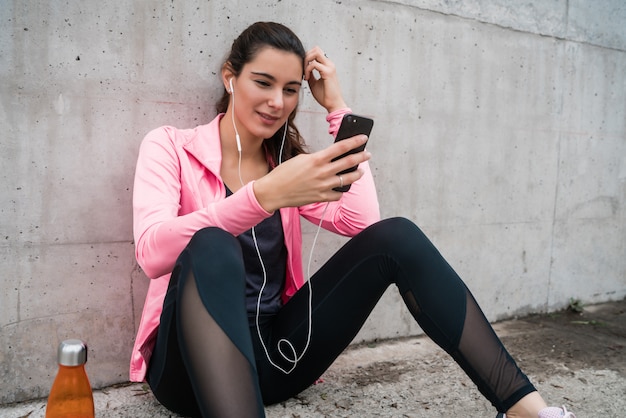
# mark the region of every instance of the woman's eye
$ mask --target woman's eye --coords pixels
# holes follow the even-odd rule
[[[298,94],[298,91],[296,89],[290,88],[288,88],[284,90],[287,94],[291,95]]]
[[[256,80],[256,82],[259,86],[264,87],[269,87],[270,85],[269,83],[263,80]]]

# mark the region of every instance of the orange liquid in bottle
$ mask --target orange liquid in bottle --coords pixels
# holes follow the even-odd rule
[[[48,399],[45,418],[95,418],[94,406],[92,390],[85,369],[84,364],[72,365],[66,365],[61,361],[59,365],[59,369],[51,389]]]

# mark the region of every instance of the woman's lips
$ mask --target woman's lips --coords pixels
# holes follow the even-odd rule
[[[268,114],[260,112],[257,112],[261,119],[264,123],[269,125],[273,124],[281,118],[273,116],[272,116]]]

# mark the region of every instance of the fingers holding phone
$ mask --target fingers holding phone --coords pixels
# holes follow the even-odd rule
[[[266,175],[256,181],[253,187],[257,199],[263,208],[270,212],[282,207],[297,206],[316,202],[335,201],[341,199],[341,193],[349,190],[352,183],[358,180],[364,174],[357,168],[360,163],[369,160],[370,154],[364,149],[373,123],[371,119],[359,117],[352,115],[345,115],[334,144],[320,151],[310,154],[301,154],[288,160],[276,167]]]
[[[332,189],[341,186],[348,186],[359,179],[363,174],[360,170],[349,170],[356,165],[369,159],[370,155],[365,151],[354,153],[350,153],[351,150],[365,144],[366,136],[355,136],[331,145],[325,149],[309,154],[301,154],[284,162],[273,169],[266,175],[255,181],[253,189],[259,203],[266,211],[271,212],[283,207],[294,207],[316,202],[335,201],[340,199],[342,193]],[[339,177],[336,173],[349,171]],[[344,157],[338,158],[345,154],[349,154]]]

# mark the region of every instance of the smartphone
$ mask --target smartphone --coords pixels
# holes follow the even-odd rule
[[[343,118],[338,131],[335,141],[336,142],[358,135],[363,134],[369,138],[372,130],[374,121],[369,118],[353,114],[346,114]],[[366,143],[341,155],[331,161],[335,161],[351,154],[363,151],[365,149]],[[351,185],[343,185],[345,186],[333,188],[334,191],[345,192],[349,190]],[[348,173],[356,170],[358,166],[354,166],[337,173],[337,175]]]

